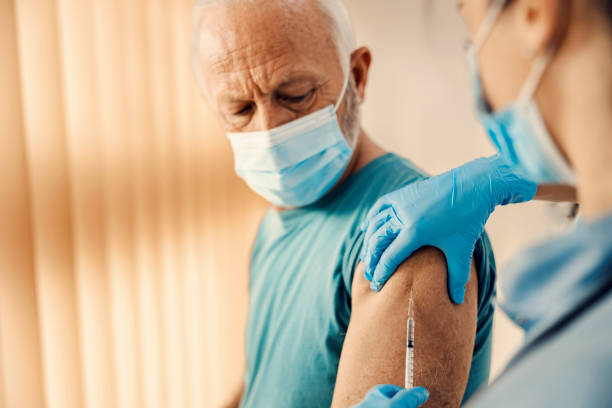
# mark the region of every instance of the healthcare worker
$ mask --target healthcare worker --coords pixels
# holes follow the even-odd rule
[[[487,389],[479,393],[467,403],[471,407],[612,407],[612,0],[463,0],[458,6],[472,33],[473,45],[469,53],[479,117],[499,151],[498,156],[477,160],[421,183],[412,185],[383,197],[371,211],[363,228],[367,231],[363,257],[366,275],[375,290],[380,290],[397,266],[414,251],[425,245],[437,246],[446,254],[449,272],[449,295],[456,304],[462,302],[474,245],[495,206],[532,200],[545,184],[576,186],[583,216],[573,231],[532,248],[517,256],[499,275],[503,297],[498,304],[526,333],[525,343],[500,377]],[[418,407],[426,401],[428,393],[422,386],[408,391],[391,384],[373,388],[359,407]]]

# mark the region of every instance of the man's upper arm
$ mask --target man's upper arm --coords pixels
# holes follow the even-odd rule
[[[379,293],[370,291],[369,284],[364,278],[361,264],[355,272],[352,287],[352,309],[351,318],[340,361],[332,407],[347,407],[360,401],[372,386],[384,383],[404,386],[406,326],[410,290],[413,289],[415,321],[415,358],[414,377],[415,385],[426,386],[430,392],[430,398],[425,407],[458,407],[462,399],[469,375],[477,324],[477,305],[478,287],[475,269],[472,264],[472,275],[466,291],[465,302],[461,305],[453,305],[448,297],[446,263],[444,256],[439,250],[432,248],[423,248],[403,263]]]

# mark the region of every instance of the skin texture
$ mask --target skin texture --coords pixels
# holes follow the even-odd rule
[[[555,142],[574,169],[579,179],[578,196],[582,213],[590,220],[612,211],[612,139],[610,135],[612,124],[612,26],[610,18],[601,12],[595,1],[577,0],[513,0],[512,4],[505,10],[495,26],[479,55],[479,63],[486,94],[493,108],[500,109],[514,100],[527,76],[537,55],[554,45],[558,49],[535,94],[535,98]],[[484,17],[490,0],[463,0],[458,3],[461,14],[474,36]],[[550,197],[549,190],[537,193],[540,198]]]
[[[312,0],[299,1],[294,8],[278,7],[284,0],[262,0],[228,6],[212,6],[206,10],[200,34],[199,60],[204,86],[204,97],[218,117],[224,130],[230,132],[248,132],[273,128],[309,114],[336,102],[346,79],[327,22]],[[360,267],[354,274],[353,315],[337,380],[338,388],[334,406],[345,406],[362,398],[372,385],[392,381],[403,383],[405,335],[405,315],[386,311],[407,310],[407,289],[414,281],[416,293],[417,322],[420,326],[417,339],[422,345],[418,351],[416,381],[432,390],[431,406],[457,406],[465,387],[474,342],[476,319],[474,285],[462,306],[452,306],[446,291],[446,267],[444,258],[436,251],[428,250],[408,260],[381,293],[371,292]],[[371,58],[369,50],[363,47],[352,52],[350,64],[351,86],[359,103],[364,101]],[[359,142],[343,180],[385,152],[371,141],[359,126]],[[355,116],[345,98],[338,111],[339,122],[346,137],[348,117]],[[236,407],[243,392],[242,388],[228,397],[227,407]],[[379,356],[374,360],[367,350],[376,351]],[[350,367],[361,367],[361,376]],[[380,351],[394,350],[384,357]]]
[[[476,330],[477,302],[477,280],[474,266],[472,266],[472,278],[468,284],[464,304],[452,305],[447,295],[447,275],[445,258],[441,251],[433,248],[423,248],[403,263],[379,294],[369,290],[369,283],[363,276],[361,264],[355,274],[352,287],[352,313],[347,335],[342,352],[332,407],[347,407],[359,402],[372,386],[382,383],[404,386],[406,326],[410,291],[413,290],[415,321],[415,385],[425,386],[430,392],[429,402],[423,407],[459,407],[468,378]]]

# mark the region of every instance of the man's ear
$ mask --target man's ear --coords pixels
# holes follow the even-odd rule
[[[526,55],[533,57],[545,51],[561,39],[567,29],[567,25],[570,8],[570,2],[567,0],[519,0],[511,7],[515,7],[514,14],[517,27],[516,31],[520,37],[524,47]]]
[[[353,77],[361,103],[365,100],[365,93],[368,80],[368,76],[372,58],[370,50],[366,47],[360,47],[351,54],[351,73]]]

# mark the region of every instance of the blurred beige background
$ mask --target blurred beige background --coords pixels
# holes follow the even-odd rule
[[[198,94],[190,69],[191,0],[1,0],[0,5],[0,203],[0,408],[157,407],[214,407],[235,382],[243,367],[243,337],[246,318],[248,253],[264,204],[234,176],[230,148]],[[450,0],[346,0],[361,44],[370,46],[375,59],[364,113],[366,130],[383,146],[409,158],[434,174],[492,151],[472,114],[468,75],[462,45],[466,34]],[[522,245],[558,230],[564,209],[538,204],[499,210],[488,225],[499,265],[503,265]],[[520,333],[499,313],[495,323],[493,373],[497,373],[521,340]]]

